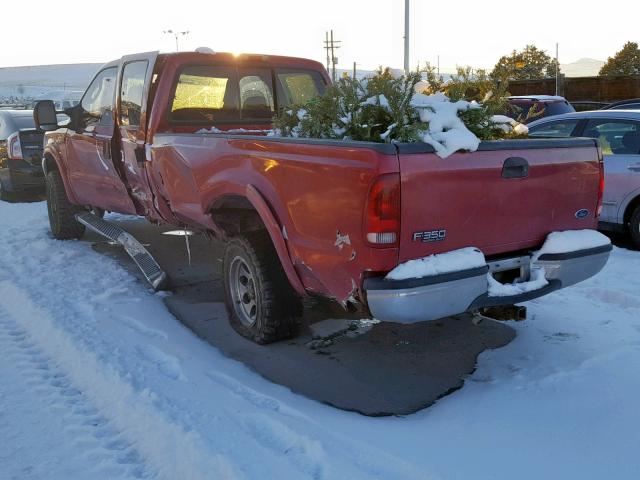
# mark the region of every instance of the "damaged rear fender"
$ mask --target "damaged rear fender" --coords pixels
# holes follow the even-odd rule
[[[259,215],[268,232],[276,251],[284,271],[291,285],[298,294],[305,295],[305,289],[292,263],[286,243],[283,235],[283,231],[272,212],[265,199],[254,186],[249,184],[246,188],[245,194],[247,198]]]

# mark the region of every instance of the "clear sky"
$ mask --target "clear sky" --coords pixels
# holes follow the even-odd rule
[[[171,51],[175,49],[174,38],[162,33],[165,29],[190,30],[189,35],[179,39],[181,51],[203,46],[222,51],[280,54],[306,57],[325,62],[323,46],[325,31],[333,28],[335,38],[342,41],[338,55],[340,68],[350,69],[355,60],[360,68],[372,69],[379,65],[401,68],[403,63],[404,0],[323,0],[319,1],[287,0],[190,0],[158,1],[123,0],[83,1],[36,0],[20,1],[3,1],[2,44],[0,51],[0,66],[87,62],[105,62],[126,54],[152,50]],[[541,0],[530,2],[483,0],[411,0],[411,66],[428,61],[435,65],[438,54],[442,70],[468,64],[475,68],[491,68],[502,55],[531,43],[554,55],[556,42],[560,43],[560,63],[568,63],[586,57],[604,60],[619,50],[626,41],[640,42],[640,0],[583,0],[579,1]]]

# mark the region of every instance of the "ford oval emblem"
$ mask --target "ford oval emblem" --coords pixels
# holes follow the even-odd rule
[[[586,209],[580,209],[575,213],[575,217],[581,219],[586,217],[589,215],[589,211]]]

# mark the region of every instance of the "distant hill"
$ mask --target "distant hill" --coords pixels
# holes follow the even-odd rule
[[[580,77],[597,76],[600,69],[604,64],[604,61],[588,58],[583,58],[574,62],[560,65],[561,71],[566,77]]]
[[[42,96],[51,91],[83,91],[86,87],[102,64],[94,63],[45,65],[33,66],[9,67],[0,68],[0,100],[9,99],[17,100],[22,99],[27,100]]]

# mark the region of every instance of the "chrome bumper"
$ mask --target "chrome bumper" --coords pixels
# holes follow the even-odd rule
[[[399,323],[412,323],[437,319],[485,307],[515,304],[536,298],[587,279],[599,272],[607,262],[612,248],[611,244],[605,246],[559,254],[545,254],[534,260],[530,256],[527,264],[521,265],[524,270],[529,271],[533,268],[543,268],[548,284],[541,288],[517,295],[507,296],[489,296],[487,274],[493,266],[489,264],[478,268],[426,277],[401,280],[386,280],[382,278],[370,278],[365,280],[364,287],[370,312],[377,320]],[[504,259],[502,263],[516,263],[514,259]]]

